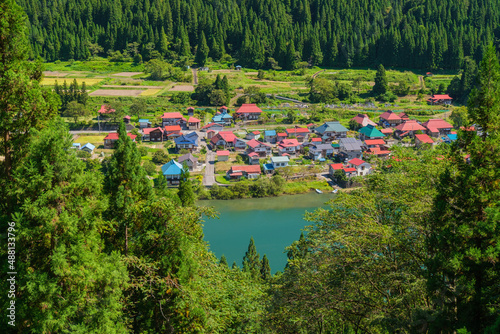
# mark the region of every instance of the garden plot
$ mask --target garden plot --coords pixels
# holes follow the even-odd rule
[[[147,90],[131,89],[99,89],[89,94],[91,96],[107,96],[111,97],[116,96],[122,96],[135,97],[139,96],[144,92]]]
[[[65,80],[68,86],[76,79],[77,82],[79,86],[80,86],[84,81],[87,86],[92,86],[101,82],[104,79],[98,78],[50,78],[44,77],[41,82],[41,85],[48,86],[54,86],[56,82],[56,80],[59,85],[63,85]]]
[[[118,73],[112,74],[113,76],[126,77],[131,77],[136,75],[143,74],[143,72],[122,72]]]
[[[169,89],[169,91],[176,92],[190,92],[194,91],[194,87],[191,85],[176,85]]]

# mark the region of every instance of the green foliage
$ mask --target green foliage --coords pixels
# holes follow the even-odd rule
[[[181,176],[177,194],[178,194],[180,200],[183,207],[184,206],[185,207],[194,206],[196,198],[194,193],[192,183],[190,179],[189,181],[190,174],[186,167],[181,173]]]
[[[165,151],[160,149],[161,150],[158,150],[153,153],[152,162],[156,163],[154,164],[158,164],[162,165],[170,161],[170,157],[168,155]]]
[[[152,161],[146,160],[144,162],[143,160],[142,166],[148,175],[151,176],[155,175],[157,173],[156,166]]]
[[[482,132],[460,131],[457,141],[447,155],[452,162],[441,176],[438,193],[434,201],[433,214],[427,226],[428,233],[427,244],[430,255],[426,264],[429,268],[429,294],[438,300],[436,314],[440,320],[435,327],[445,327],[455,330],[459,328],[466,328],[474,333],[483,332],[487,325],[492,325],[498,317],[500,310],[495,303],[500,292],[497,282],[500,278],[500,272],[494,262],[500,255],[500,236],[498,223],[500,195],[500,120],[498,116],[500,111],[500,68],[494,47],[491,45],[486,51],[483,59],[480,64],[477,85],[472,91],[469,97],[467,118],[463,124],[468,127],[472,121]],[[469,156],[468,162],[464,158],[465,154]]]
[[[259,255],[257,252],[253,237],[251,237],[247,252],[246,252],[242,262],[243,268],[243,272],[249,273],[253,279],[257,279],[260,275],[261,264]]]
[[[58,85],[57,80],[54,87],[55,93],[59,95],[62,103],[61,105],[61,109],[64,110],[68,107],[70,103],[74,101],[84,106],[86,106],[88,98],[88,94],[85,82],[83,82],[80,90],[78,83],[75,78],[68,88],[66,81],[65,80],[62,86]]]
[[[89,115],[90,115],[90,110],[86,109],[84,105],[79,103],[76,101],[72,101],[67,104],[67,105],[65,110],[63,114],[68,117],[72,117],[74,118],[74,122],[77,123],[79,117],[83,117]]]
[[[373,91],[374,95],[381,95],[385,94],[388,90],[388,80],[386,74],[385,68],[381,63],[378,67],[377,72],[375,78],[375,84],[372,91]]]

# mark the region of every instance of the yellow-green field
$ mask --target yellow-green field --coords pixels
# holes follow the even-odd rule
[[[57,80],[58,85],[62,85],[66,80],[67,85],[68,85],[76,79],[78,85],[81,85],[84,81],[87,86],[91,86],[99,83],[103,81],[103,79],[101,78],[43,78],[41,82],[42,85],[50,86],[54,86]]]
[[[100,135],[81,135],[76,139],[73,141],[79,143],[83,146],[87,143],[91,143],[97,147],[104,144],[104,139],[107,135],[109,133],[103,133]]]
[[[161,91],[163,90],[161,89],[149,89],[145,91],[140,94],[139,96],[152,96],[157,94]]]

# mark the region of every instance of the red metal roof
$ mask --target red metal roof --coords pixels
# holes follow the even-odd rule
[[[261,170],[260,165],[243,165],[239,166],[232,166],[230,171],[231,173],[240,172],[244,172],[254,174],[261,174]]]
[[[250,157],[258,157],[259,155],[255,152],[253,152],[247,155]]]
[[[358,114],[358,115],[351,119],[352,120],[356,121],[359,124],[363,126],[370,124],[374,126],[376,126],[376,123],[369,119],[369,117],[365,114]]]
[[[432,144],[435,142],[426,134],[418,134],[414,136],[420,141],[424,143],[428,143]]]
[[[285,133],[277,133],[277,136],[283,137],[287,137],[287,134]]]
[[[131,119],[131,116],[127,115],[123,117],[125,118],[123,119]]]
[[[312,137],[311,142],[322,142],[322,138],[313,138]]]
[[[444,94],[440,95],[441,94],[436,94],[431,96],[431,99],[438,100],[452,100],[452,99],[448,94]]]
[[[198,119],[194,117],[190,117],[188,120],[189,123],[199,123],[202,122]]]
[[[286,132],[289,134],[302,134],[311,132],[306,128],[292,128],[290,129],[286,129]]]
[[[381,120],[382,119],[389,120],[401,120],[401,119],[398,115],[393,112],[389,110],[380,115]]]
[[[230,152],[226,150],[221,150],[223,151],[218,151],[216,152],[217,156],[229,156]]]
[[[286,147],[299,146],[299,141],[298,143],[297,139],[283,139],[279,144],[279,146]]]
[[[355,172],[358,171],[354,168],[344,168],[344,170],[343,168],[344,172],[349,172],[347,173],[353,172]]]
[[[179,112],[171,112],[167,113],[164,113],[161,118],[164,119],[181,119],[186,120],[184,116]]]
[[[382,132],[384,134],[391,134],[393,133],[393,129],[391,128],[384,128],[386,129],[381,129],[380,132]]]
[[[110,133],[103,139],[106,140],[118,140],[119,138],[119,134],[117,133]],[[127,133],[127,134],[133,141],[137,136],[138,135],[134,135],[130,133]]]
[[[252,113],[262,113],[262,110],[254,104],[242,104],[242,106],[236,110],[235,114]]]
[[[397,130],[404,131],[413,131],[424,130],[426,129],[415,120],[408,120],[404,123],[400,124],[397,126],[396,127]]]
[[[256,135],[260,134],[260,131],[256,130],[256,131],[251,132]]]
[[[384,140],[382,139],[367,139],[366,141],[365,139],[365,144],[368,145],[384,145],[386,144]]]
[[[157,130],[157,129],[161,131],[163,134],[164,130],[160,127],[155,127],[157,128],[143,128],[142,130],[143,134],[150,134],[150,132],[154,131],[152,130]]]
[[[441,119],[429,119],[428,121],[422,124],[422,125],[428,129],[432,132],[437,132],[437,129],[451,129],[452,127],[452,125],[445,121]]]
[[[358,158],[355,158],[351,160],[350,159],[349,163],[354,165],[358,166],[366,162]]]
[[[271,145],[266,144],[254,139],[252,139],[248,141],[247,144],[249,147],[254,148],[260,145],[268,146],[268,147]]]
[[[334,170],[340,170],[344,168],[343,164],[342,163],[339,163],[335,164],[330,164],[330,167]]]
[[[181,130],[181,129],[180,125],[172,125],[170,126],[165,126],[164,129],[165,131],[170,132],[180,132]]]

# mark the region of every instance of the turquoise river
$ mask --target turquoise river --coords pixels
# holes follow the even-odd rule
[[[230,266],[234,262],[241,267],[244,254],[247,250],[250,239],[253,236],[257,250],[261,257],[266,254],[269,260],[272,272],[282,271],[286,264],[287,257],[284,249],[300,237],[301,230],[309,223],[303,219],[306,211],[311,212],[320,207],[327,207],[325,203],[335,197],[333,193],[319,194],[313,192],[306,194],[282,196],[278,197],[229,200],[221,200],[199,201],[198,206],[213,206],[219,213],[219,219],[207,219],[204,223],[205,240],[209,243],[210,249],[219,259],[224,253]]]

